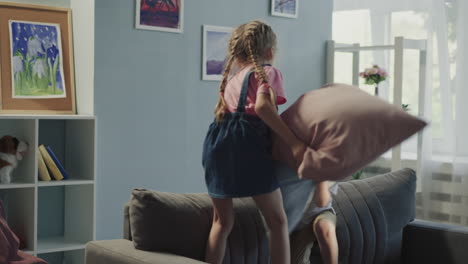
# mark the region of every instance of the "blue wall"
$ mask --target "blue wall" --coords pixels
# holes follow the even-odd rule
[[[235,26],[254,19],[262,19],[271,25],[279,37],[276,65],[283,73],[290,105],[300,94],[324,84],[325,66],[325,41],[331,38],[332,1],[300,1],[299,20],[269,16],[270,0],[185,0],[185,22],[183,34],[138,30],[134,28],[135,1],[125,0],[96,0],[95,87],[95,109],[99,124],[98,129],[97,239],[121,238],[122,222],[122,206],[129,199],[132,187],[141,187],[170,192],[205,192],[201,155],[202,142],[208,126],[213,117],[212,112],[217,99],[218,82],[201,81],[201,69],[202,25]]]

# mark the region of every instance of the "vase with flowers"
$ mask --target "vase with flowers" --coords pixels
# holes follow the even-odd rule
[[[388,74],[385,69],[381,68],[377,65],[373,65],[373,66],[374,67],[365,69],[365,71],[360,73],[360,77],[361,77],[365,80],[365,84],[370,85],[375,85],[375,90],[374,95],[377,96],[379,95],[379,90],[378,86],[380,82],[384,81],[388,78]]]

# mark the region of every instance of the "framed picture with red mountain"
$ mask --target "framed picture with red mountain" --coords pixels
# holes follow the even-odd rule
[[[136,0],[136,28],[140,29],[162,31],[168,32],[181,33],[183,32],[183,18],[184,0]]]

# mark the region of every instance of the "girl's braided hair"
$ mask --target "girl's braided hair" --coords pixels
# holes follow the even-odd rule
[[[263,22],[257,20],[238,26],[233,32],[230,39],[228,53],[220,87],[220,94],[219,99],[215,108],[215,116],[217,121],[219,122],[223,121],[226,108],[226,103],[224,99],[224,92],[232,66],[236,62],[242,64],[253,64],[255,72],[261,82],[269,86],[267,76],[262,66],[261,68],[260,61],[266,60],[268,50],[274,50],[276,47],[276,36],[271,27]]]

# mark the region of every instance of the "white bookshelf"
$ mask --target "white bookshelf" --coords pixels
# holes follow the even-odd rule
[[[91,116],[23,116],[17,119],[7,116],[0,116],[0,136],[7,135],[13,135],[30,143],[30,149],[13,174],[12,182],[8,184],[0,184],[0,198],[4,201],[7,212],[7,219],[13,230],[25,238],[26,247],[22,250],[45,259],[51,264],[60,263],[65,259],[70,263],[81,263],[83,257],[85,244],[90,241],[95,239],[95,184],[96,166],[95,162],[96,150],[96,119]],[[69,174],[69,179],[58,181],[40,181],[38,177],[37,150],[38,144],[49,144]]]
[[[94,0],[0,0],[2,1],[71,8],[72,13],[75,85],[77,115],[46,115],[16,114],[0,115],[0,137],[4,135],[14,135],[29,143],[30,150],[13,173],[13,181],[9,184],[0,184],[0,199],[4,200],[8,212],[7,219],[13,230],[25,238],[26,247],[22,251],[42,258],[50,264],[84,264],[84,249],[87,242],[95,239],[96,227],[95,219],[96,205],[96,133],[97,121],[94,115]],[[45,182],[38,180],[37,148],[38,144],[49,144],[71,177],[67,180]]]

